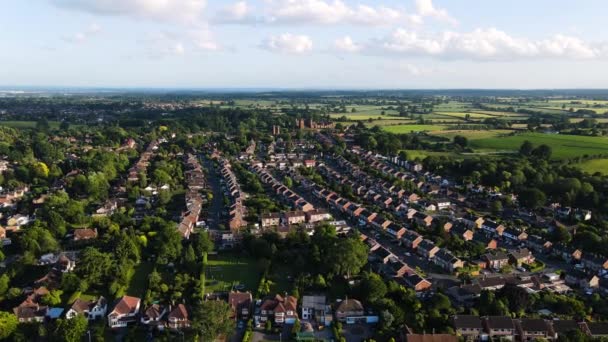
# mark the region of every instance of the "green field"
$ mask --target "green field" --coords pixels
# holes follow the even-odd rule
[[[433,125],[431,124],[427,125],[423,125],[411,124],[409,125],[404,125],[384,126],[383,129],[388,132],[392,133],[401,134],[413,132],[432,131],[438,131],[443,130],[448,127],[444,125]]]
[[[448,130],[431,132],[429,133],[433,135],[447,138],[451,140],[458,135],[463,136],[470,140],[493,138],[506,135],[512,133],[512,130],[500,130]]]
[[[19,129],[26,129],[35,128],[37,122],[35,121],[0,121],[0,125]],[[59,128],[60,124],[60,122],[56,121],[49,121],[49,124],[50,128],[55,129]]]
[[[253,259],[227,254],[222,254],[218,255],[210,255],[208,259],[208,263],[206,267],[205,293],[209,293],[217,291],[227,291],[231,290],[232,286],[241,284],[244,285],[244,290],[255,292],[258,286],[260,279],[260,274]]]
[[[608,154],[608,138],[568,135],[533,133],[526,133],[505,137],[494,137],[479,139],[474,139],[470,141],[470,146],[475,149],[481,152],[501,151],[506,152],[517,151],[525,140],[528,140],[536,146],[543,144],[550,146],[553,150],[553,159],[557,159],[570,158],[585,155]]]
[[[142,262],[135,267],[135,271],[131,279],[129,286],[126,291],[126,295],[134,296],[143,297],[146,291],[148,283],[148,276],[152,272],[154,268],[154,264],[149,262]]]
[[[605,159],[597,159],[587,160],[574,165],[585,171],[591,174],[598,172],[602,173],[603,174],[608,174],[608,159],[604,158]]]

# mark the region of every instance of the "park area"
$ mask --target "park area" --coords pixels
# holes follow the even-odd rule
[[[206,293],[226,291],[230,291],[233,287],[240,290],[256,292],[260,279],[260,273],[258,270],[258,266],[252,258],[231,254],[222,254],[220,255],[209,255],[205,273],[206,274],[205,289]]]

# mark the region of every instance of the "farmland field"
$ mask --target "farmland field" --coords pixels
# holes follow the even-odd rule
[[[502,135],[506,135],[513,132],[512,130],[445,130],[441,131],[430,132],[430,134],[451,139],[458,135],[463,136],[469,139],[469,141],[480,139],[494,138]]]
[[[406,125],[384,126],[383,128],[385,131],[398,134],[414,132],[429,131],[438,131],[443,130],[448,127],[444,125],[420,125],[412,124],[410,125]]]
[[[537,133],[527,133],[505,137],[495,137],[480,139],[474,139],[470,141],[470,146],[475,149],[481,151],[517,151],[523,142],[527,140],[531,142],[536,146],[543,144],[550,146],[553,150],[553,159],[559,159],[568,158],[585,155],[604,154],[608,154],[608,138],[570,135],[547,134]]]

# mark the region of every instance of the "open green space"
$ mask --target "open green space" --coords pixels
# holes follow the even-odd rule
[[[420,124],[421,125],[415,124],[411,124],[409,125],[404,125],[384,126],[383,129],[388,132],[393,133],[400,134],[413,132],[432,131],[438,131],[443,130],[448,127],[444,125],[436,125],[428,124],[430,125]]]
[[[230,291],[233,285],[244,285],[243,290],[247,290],[255,292],[258,286],[261,276],[256,263],[253,259],[242,256],[230,254],[220,254],[216,255],[209,255],[206,269],[205,292],[208,293],[219,291]]]
[[[513,132],[513,130],[503,130],[497,129],[495,130],[447,130],[431,132],[429,133],[433,135],[447,138],[451,140],[456,136],[460,135],[465,137],[470,140],[492,138],[502,136],[504,136]]]
[[[142,262],[136,266],[135,271],[131,279],[129,286],[126,291],[127,295],[143,297],[145,293],[148,283],[148,276],[152,272],[154,268],[154,264],[150,262]]]
[[[36,121],[0,121],[0,125],[14,128],[23,129],[28,129],[35,128],[37,123]],[[60,122],[56,121],[49,121],[49,124],[50,128],[55,129],[59,128],[60,124]]]
[[[535,133],[526,133],[517,135],[502,137],[491,137],[480,139],[474,139],[470,141],[470,146],[475,149],[481,151],[517,151],[526,139],[536,146],[543,144],[550,146],[553,151],[553,159],[560,159],[569,158],[586,155],[608,154],[608,138],[570,135],[549,134]]]
[[[608,174],[608,158],[602,158],[600,159],[596,159],[586,160],[574,165],[585,171],[592,174],[598,172],[604,174]]]

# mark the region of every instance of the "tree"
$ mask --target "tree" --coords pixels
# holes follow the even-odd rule
[[[284,178],[284,185],[289,188],[293,187],[293,181],[291,177],[287,176],[285,177]]]
[[[530,156],[534,148],[532,143],[530,141],[526,140],[525,140],[520,147],[520,149],[519,151],[521,155],[526,156]]]
[[[518,199],[521,205],[525,206],[527,208],[531,209],[535,209],[543,205],[546,201],[546,196],[543,192],[538,189],[534,188],[528,188],[523,190],[518,193]]]
[[[372,303],[382,298],[386,295],[387,291],[387,287],[384,282],[382,278],[377,274],[373,273],[365,273],[360,283],[359,288],[360,293],[362,297],[367,301]]]
[[[8,339],[15,331],[18,325],[18,321],[17,316],[13,314],[5,311],[0,311],[0,340]]]
[[[232,313],[230,305],[226,302],[222,301],[204,301],[194,311],[192,323],[192,327],[198,334],[201,341],[214,341],[218,336],[222,335],[226,336],[230,335],[235,328],[234,320],[230,319]]]
[[[90,284],[100,284],[102,280],[108,276],[113,265],[113,261],[111,255],[108,253],[104,253],[93,247],[86,247],[81,254],[80,259],[75,271],[79,275]]]
[[[503,209],[503,206],[501,201],[500,200],[496,200],[492,202],[490,207],[491,211],[494,215],[498,215]]]
[[[459,146],[462,148],[466,148],[468,145],[468,140],[467,138],[463,136],[458,135],[453,138],[453,140],[454,144]]]
[[[5,295],[8,290],[10,286],[10,279],[8,275],[6,273],[1,276],[0,277],[0,298],[1,298]]]
[[[336,244],[326,253],[327,257],[326,261],[329,268],[330,273],[337,275],[345,275],[349,278],[351,274],[357,274],[360,270],[367,262],[368,253],[366,245],[358,238],[349,237],[351,238],[336,238]]]
[[[51,290],[50,292],[41,297],[42,304],[43,303],[50,306],[55,306],[61,303],[61,296],[64,292],[61,290]]]
[[[532,151],[532,155],[541,159],[548,160],[551,158],[552,152],[552,148],[547,145],[543,144],[536,148]]]
[[[42,178],[47,178],[49,174],[49,169],[47,165],[43,162],[37,162],[32,165],[32,172],[35,177]]]
[[[52,341],[79,342],[87,331],[88,324],[88,320],[82,315],[78,315],[73,318],[69,319],[58,319],[55,324],[55,328],[52,333]]]

